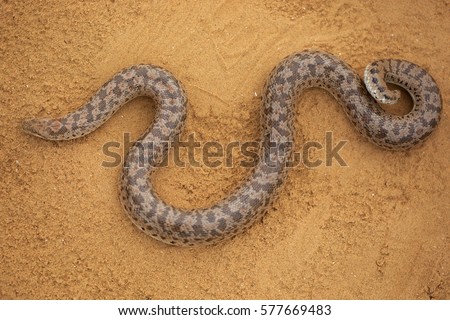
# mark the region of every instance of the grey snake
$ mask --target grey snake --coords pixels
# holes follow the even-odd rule
[[[307,88],[320,87],[330,92],[343,108],[349,119],[361,134],[377,145],[387,149],[406,150],[424,141],[439,123],[442,107],[439,88],[431,76],[421,67],[410,62],[392,59],[375,61],[367,66],[364,73],[364,83],[353,69],[334,55],[319,51],[302,51],[286,57],[271,72],[266,83],[262,99],[262,130],[261,157],[249,178],[229,196],[210,207],[189,211],[176,208],[160,199],[150,181],[149,176],[168,151],[167,143],[180,133],[187,111],[187,97],[179,81],[168,70],[152,65],[135,65],[118,72],[108,81],[80,108],[60,118],[31,119],[23,122],[23,128],[25,132],[47,140],[66,140],[78,138],[95,130],[106,121],[122,106],[135,97],[150,96],[158,106],[154,122],[129,151],[126,157],[121,175],[120,192],[121,203],[134,224],[150,236],[171,245],[186,246],[201,244],[211,244],[230,238],[247,229],[266,212],[286,174],[286,162],[292,153],[294,108],[298,97]],[[398,101],[399,91],[387,89],[386,82],[403,87],[411,96],[414,104],[412,110],[404,116],[396,116],[384,111],[378,103],[389,104]],[[148,151],[148,158],[142,157],[142,146]]]

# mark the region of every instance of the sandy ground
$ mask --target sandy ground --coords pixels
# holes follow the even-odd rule
[[[450,99],[449,66],[450,32],[449,1],[360,1],[354,0],[318,1],[226,1],[86,1],[21,1],[3,0],[0,4],[0,172],[1,176],[0,221],[0,298],[9,299],[448,299],[450,280],[449,231],[450,143],[448,109]],[[334,141],[348,140],[341,153],[348,166],[331,165],[310,169],[301,166],[291,169],[279,197],[266,216],[247,232],[230,241],[216,246],[187,249],[167,246],[146,236],[133,226],[122,210],[118,199],[117,184],[120,167],[106,168],[100,164],[110,159],[102,152],[102,146],[109,141],[121,141],[124,131],[136,139],[152,121],[155,113],[152,100],[140,98],[128,104],[105,125],[87,137],[67,142],[47,142],[24,134],[19,127],[24,118],[63,115],[79,106],[119,69],[137,63],[152,63],[170,69],[183,83],[190,100],[187,122],[182,139],[195,132],[197,140],[226,142],[256,139],[259,135],[260,96],[267,74],[285,55],[307,48],[318,48],[337,54],[361,74],[366,64],[376,59],[390,57],[414,61],[429,70],[441,88],[444,110],[441,124],[425,145],[407,152],[392,152],[380,149],[369,143],[352,128],[339,106],[328,94],[317,89],[308,91],[299,101],[296,111],[297,152],[304,141],[315,140],[324,143],[325,131],[333,131]],[[229,193],[248,176],[249,170],[241,168],[179,168],[171,165],[158,171],[152,178],[161,197],[172,204],[184,208],[194,208],[211,205]],[[324,153],[314,155],[320,160]]]

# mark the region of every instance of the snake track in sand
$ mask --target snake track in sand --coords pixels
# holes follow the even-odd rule
[[[23,131],[47,140],[66,140],[81,137],[93,131],[106,121],[123,105],[137,96],[150,96],[159,107],[153,124],[130,149],[125,161],[121,177],[120,196],[123,206],[135,225],[151,236],[168,244],[183,246],[215,243],[233,236],[249,228],[253,222],[262,216],[273,199],[277,189],[283,180],[287,161],[291,153],[295,100],[308,87],[321,87],[329,91],[342,106],[348,117],[360,133],[379,146],[390,149],[404,150],[420,143],[432,132],[439,122],[442,108],[439,89],[432,77],[422,68],[410,62],[390,59],[377,61],[367,66],[364,75],[365,87],[359,76],[345,63],[333,55],[318,51],[303,51],[286,57],[272,71],[267,81],[263,95],[262,126],[263,124],[261,159],[270,159],[271,161],[259,161],[249,179],[227,198],[208,208],[189,211],[180,210],[162,201],[156,194],[148,176],[167,152],[167,141],[172,141],[182,128],[186,116],[187,98],[179,82],[172,74],[162,68],[150,65],[136,65],[123,70],[102,86],[94,96],[81,108],[65,116],[55,119],[31,119],[23,123]],[[414,104],[412,111],[403,116],[395,116],[383,111],[377,103],[395,103],[399,97],[399,92],[387,89],[386,82],[396,84],[406,89],[411,96]],[[138,144],[145,147],[152,156],[143,160]],[[278,148],[268,147],[275,143]]]

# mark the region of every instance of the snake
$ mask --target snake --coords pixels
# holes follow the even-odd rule
[[[192,210],[186,210],[172,206],[160,198],[151,182],[150,176],[170,150],[167,142],[172,142],[181,131],[186,118],[188,104],[186,94],[180,82],[167,70],[158,66],[141,64],[131,66],[117,73],[108,81],[80,108],[60,118],[35,118],[22,121],[22,128],[26,133],[48,140],[67,140],[82,137],[97,129],[125,104],[136,97],[144,95],[153,99],[157,108],[154,122],[130,148],[125,158],[119,181],[120,202],[133,223],[144,232],[154,238],[170,245],[180,246],[211,245],[232,238],[245,231],[266,213],[276,197],[286,175],[288,162],[293,150],[295,106],[300,96],[307,88],[316,87],[323,88],[331,94],[343,108],[349,120],[360,133],[375,145],[392,150],[406,150],[422,143],[436,128],[441,118],[442,101],[438,85],[428,72],[420,66],[404,60],[390,59],[378,60],[365,67],[363,79],[346,63],[331,53],[315,50],[305,50],[288,55],[270,72],[263,90],[261,114],[261,135],[258,161],[245,181],[227,196],[211,206]],[[401,91],[388,88],[387,82],[405,89],[412,99],[413,107],[407,114],[399,116],[385,110],[380,106],[397,103]]]

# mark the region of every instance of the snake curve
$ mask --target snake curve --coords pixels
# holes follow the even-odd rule
[[[173,75],[164,69],[153,65],[135,65],[121,71],[99,89],[84,106],[62,117],[25,120],[22,125],[25,132],[47,140],[66,140],[78,138],[92,132],[107,120],[123,105],[137,96],[148,96],[153,98],[158,108],[153,124],[130,149],[124,163],[120,181],[120,197],[122,205],[134,224],[150,236],[171,245],[190,246],[201,244],[213,244],[232,237],[246,230],[265,213],[273,200],[286,172],[286,162],[291,154],[294,130],[293,126],[294,108],[298,96],[308,87],[321,87],[330,92],[343,108],[348,117],[358,131],[376,145],[392,150],[406,150],[424,141],[439,123],[442,107],[440,92],[434,80],[424,69],[413,63],[401,60],[380,60],[370,64],[365,69],[363,82],[354,70],[334,55],[320,51],[305,50],[286,57],[272,70],[265,86],[262,101],[262,156],[257,164],[247,181],[226,198],[210,207],[189,211],[176,208],[159,199],[148,177],[156,168],[158,163],[168,152],[167,142],[179,134],[186,116],[187,98],[181,85]],[[387,89],[386,82],[402,86],[411,96],[414,104],[411,112],[403,116],[395,116],[382,110],[377,103],[395,103],[399,97],[399,92]],[[140,151],[143,145],[149,152],[146,159]]]

